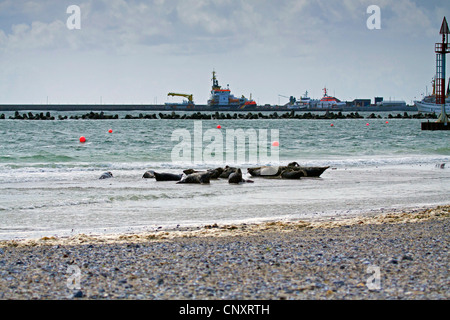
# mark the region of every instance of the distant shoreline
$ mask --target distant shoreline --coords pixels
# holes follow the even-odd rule
[[[228,111],[245,112],[284,111],[307,112],[315,111],[324,112],[328,111],[339,112],[400,112],[404,111],[417,112],[417,107],[413,106],[399,107],[380,106],[360,107],[344,107],[336,109],[322,109],[318,108],[302,109],[293,109],[285,106],[267,105],[247,108],[231,107],[213,107],[206,105],[197,105],[191,107],[172,105],[138,104],[0,104],[0,111],[76,111],[180,111],[187,112],[210,111]]]

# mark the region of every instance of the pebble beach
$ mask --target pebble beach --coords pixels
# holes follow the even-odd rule
[[[431,208],[421,208],[393,211],[381,214],[362,215],[339,220],[333,219],[318,221],[275,221],[257,224],[207,225],[202,227],[150,232],[139,234],[99,235],[78,235],[66,238],[46,237],[38,239],[0,241],[0,300],[7,300],[181,300],[396,300],[446,300],[450,298],[449,253],[450,204]]]

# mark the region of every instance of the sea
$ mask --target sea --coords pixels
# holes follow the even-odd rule
[[[139,116],[140,111],[119,111],[104,114],[118,114],[119,119],[101,120],[11,120],[12,112],[5,112],[6,119],[0,120],[0,240],[31,239],[47,236],[68,237],[80,234],[92,235],[134,233],[188,227],[274,221],[337,219],[379,212],[450,204],[450,131],[421,131],[421,122],[427,120],[389,118],[387,113],[376,113],[381,118],[369,119],[369,113],[360,112],[364,119],[239,119],[217,120],[165,119],[125,119],[126,115]],[[186,169],[203,170],[227,165],[241,168],[245,178],[254,182],[232,185],[225,179],[211,180],[210,184],[181,184],[171,181],[158,181],[141,177],[148,170],[180,174]],[[286,165],[294,161],[303,166],[330,166],[319,178],[303,178],[294,180],[252,177],[246,172],[249,167]],[[83,115],[83,111],[63,112],[53,111],[52,116]],[[99,179],[102,173],[110,171],[114,178]],[[82,135],[87,142],[79,142]]]

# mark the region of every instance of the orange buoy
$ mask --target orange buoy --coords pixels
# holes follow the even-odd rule
[[[272,146],[277,147],[279,146],[279,142],[278,141],[274,141],[272,144]]]
[[[79,139],[80,143],[85,143],[86,142],[86,138],[83,136],[82,135]]]

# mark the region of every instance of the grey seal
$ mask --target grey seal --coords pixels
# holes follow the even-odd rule
[[[228,182],[231,184],[252,183],[254,182],[251,180],[249,180],[243,179],[241,169],[240,168],[235,171],[236,172],[231,173],[228,179]]]
[[[205,170],[207,171],[206,172],[210,173],[210,179],[217,179],[220,177],[224,170],[223,168],[217,167],[219,168]],[[187,170],[183,170],[183,173],[187,175],[195,173],[203,173],[206,171],[199,171],[192,169],[185,169]]]
[[[106,172],[102,174],[99,178],[100,179],[104,179],[113,178],[113,174],[110,172]]]
[[[182,174],[163,173],[160,173],[154,172],[154,174],[156,181],[180,181],[182,178]]]
[[[242,182],[242,173],[241,169],[237,169],[237,170],[229,175],[228,182],[231,183],[237,184]]]
[[[293,162],[286,166],[264,166],[260,167],[248,168],[247,170],[249,174],[255,177],[280,177],[281,173],[287,170],[292,171],[298,171],[302,172],[304,177],[320,177],[321,174],[329,168],[329,166],[323,167],[307,167],[299,166],[297,162]]]
[[[283,171],[282,170],[281,176],[280,174],[281,178],[286,179],[299,179],[304,175],[303,171],[299,171],[287,169]]]
[[[210,182],[210,173],[205,171],[201,172],[197,172],[189,174],[177,183],[178,184],[209,184]]]
[[[224,169],[223,167],[223,172],[221,173],[219,177],[221,178],[228,179],[231,174],[237,171],[237,168],[231,167],[230,167],[227,165]]]
[[[146,171],[142,177],[143,178],[155,178],[155,172],[152,170],[148,170],[150,171]]]

